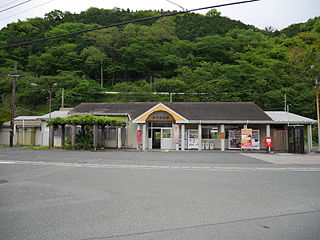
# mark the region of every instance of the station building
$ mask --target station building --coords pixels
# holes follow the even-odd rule
[[[114,147],[136,148],[143,150],[154,149],[171,150],[212,150],[241,149],[241,129],[252,129],[251,141],[252,143],[251,149],[256,150],[264,149],[263,140],[265,136],[272,137],[274,144],[273,149],[277,151],[292,152],[300,152],[311,151],[312,147],[312,125],[317,121],[287,112],[280,111],[274,112],[265,112],[255,104],[251,102],[170,102],[166,103],[144,102],[132,102],[128,103],[81,103],[68,113],[68,115],[90,114],[117,117],[122,119],[127,123],[125,128],[117,128],[115,134]],[[307,149],[304,148],[304,132],[307,131]],[[112,144],[112,140],[109,136],[109,144]]]

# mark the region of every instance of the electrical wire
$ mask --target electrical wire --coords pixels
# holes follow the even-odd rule
[[[46,113],[42,113],[34,111],[29,110],[22,107],[17,106],[17,108],[21,109],[28,112],[33,113],[44,115]]]
[[[165,0],[168,2],[174,5],[179,7],[180,8],[184,11],[187,10],[185,8],[177,4],[176,3],[169,0]]]
[[[19,6],[29,2],[33,0],[27,0],[23,2],[10,7],[3,10],[0,10],[0,13],[11,9]]]
[[[20,14],[31,10],[47,4],[52,2],[55,0],[51,0],[46,2],[42,4],[40,4],[38,5],[28,9],[15,14],[14,14],[2,19],[0,19],[0,21],[3,21],[4,20]]]
[[[254,2],[261,1],[259,0],[246,0],[248,1],[243,1],[231,3],[217,5],[199,8],[184,11],[168,13],[157,16],[148,17],[132,20],[122,22],[103,26],[92,28],[87,29],[75,32],[49,37],[42,38],[23,42],[17,43],[12,44],[4,46],[0,46],[0,49],[15,47],[20,46],[27,45],[43,41],[55,39],[65,37],[76,35],[84,33],[98,30],[106,28],[110,28],[113,27],[126,25],[131,23],[135,23],[145,21],[156,19],[160,19],[160,18],[172,16],[203,10],[215,8],[241,4]]]
[[[20,0],[16,0],[14,1],[13,1],[7,4],[0,6],[0,8],[2,8],[12,4]]]

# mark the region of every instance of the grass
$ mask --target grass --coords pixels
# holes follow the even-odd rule
[[[56,149],[63,149],[60,147],[55,147],[57,146],[50,148],[47,146],[25,146],[23,147],[22,148],[22,149],[27,150],[41,150]]]

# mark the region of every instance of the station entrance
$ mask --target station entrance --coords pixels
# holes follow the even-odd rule
[[[172,134],[173,136],[172,129],[172,124],[175,123],[175,119],[172,116],[172,115],[167,112],[163,111],[156,111],[149,116],[147,120],[148,126],[148,133],[149,145],[152,146],[152,149],[173,149],[173,141]]]

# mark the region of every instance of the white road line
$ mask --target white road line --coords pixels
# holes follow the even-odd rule
[[[252,167],[224,167],[218,166],[220,167],[208,166],[182,166],[152,165],[129,165],[105,164],[83,163],[76,163],[54,162],[28,161],[23,161],[1,160],[0,164],[23,165],[33,165],[50,166],[63,167],[86,168],[98,168],[121,169],[150,169],[177,170],[181,170],[190,171],[194,170],[201,171],[280,171],[303,172],[320,172],[320,168],[296,167]]]

